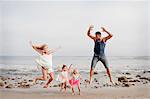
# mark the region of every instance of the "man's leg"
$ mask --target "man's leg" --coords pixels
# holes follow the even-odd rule
[[[113,84],[113,83],[110,71],[109,69],[107,60],[105,56],[102,56],[100,59],[101,63],[102,62],[106,69],[106,71],[111,83]]]
[[[92,78],[94,70],[91,68],[90,73],[90,83],[89,81],[90,85],[92,81]]]
[[[99,60],[97,56],[93,56],[92,62],[91,63],[90,76],[90,83],[89,81],[90,85],[92,81],[92,77],[93,75],[94,69],[96,65]]]
[[[106,68],[107,74],[109,78],[111,83],[113,83],[112,79],[109,68]]]

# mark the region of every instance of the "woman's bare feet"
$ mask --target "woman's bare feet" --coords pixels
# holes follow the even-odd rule
[[[46,85],[42,88],[48,88],[48,85]]]

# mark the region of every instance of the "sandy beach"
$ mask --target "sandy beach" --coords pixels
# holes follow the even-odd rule
[[[150,88],[145,86],[146,87],[139,87],[121,88],[102,88],[98,89],[84,88],[82,89],[82,93],[79,97],[79,95],[72,96],[69,91],[65,94],[59,92],[58,88],[51,88],[45,89],[41,88],[34,90],[36,89],[10,89],[12,90],[5,89],[1,89],[0,91],[1,99],[36,99],[34,98],[39,99],[72,99],[70,98],[75,99],[149,99],[150,97]]]
[[[109,78],[107,76],[104,67],[101,65],[97,65],[98,69],[94,72],[93,80],[91,85],[88,85],[89,73],[89,68],[86,64],[89,58],[85,57],[74,57],[70,59],[70,62],[74,62],[71,60],[74,59],[78,62],[75,63],[80,63],[80,65],[78,65],[78,68],[82,77],[81,84],[81,95],[78,95],[78,91],[76,87],[75,90],[75,94],[73,97],[71,94],[71,89],[69,88],[69,84],[67,84],[67,93],[65,94],[61,92],[60,91],[60,83],[55,80],[51,83],[47,89],[44,89],[43,87],[47,81],[37,81],[37,83],[34,83],[33,79],[42,75],[40,70],[36,70],[37,67],[33,64],[29,65],[30,64],[23,64],[15,65],[11,63],[7,65],[3,64],[0,65],[0,99],[31,99],[35,98],[40,99],[76,99],[129,99],[150,99],[150,74],[149,65],[146,61],[150,59],[148,58],[132,58],[126,59],[119,58],[111,59],[112,66],[110,67],[112,71],[112,77],[114,82],[114,86],[109,82]],[[19,58],[23,60],[19,62],[25,63],[24,62],[25,58]],[[14,63],[18,63],[18,59],[14,59]],[[55,73],[54,71],[56,78],[58,73],[56,70]],[[33,60],[29,58],[29,61],[26,62],[29,63]],[[60,63],[58,58],[58,62],[56,64]],[[65,60],[64,63],[68,63]],[[68,57],[67,59],[63,58],[68,61]],[[117,64],[115,64],[116,62],[117,60]],[[6,60],[9,61],[10,63],[10,60]],[[62,60],[62,58],[59,59]],[[81,60],[76,60],[79,59]]]
[[[3,99],[34,99],[32,98],[41,99],[71,99],[69,98],[76,99],[150,99],[150,81],[149,74],[150,76],[150,71],[142,71],[144,72],[137,73],[133,73],[129,72],[113,75],[115,85],[110,84],[108,80],[106,75],[102,76],[100,76],[104,73],[95,72],[95,75],[93,81],[91,85],[88,85],[86,84],[87,78],[88,73],[82,72],[80,73],[83,75],[83,79],[81,81],[81,95],[78,95],[78,91],[76,87],[75,91],[76,89],[76,93],[73,97],[73,95],[71,95],[71,90],[68,86],[67,91],[67,93],[60,92],[60,90],[59,83],[54,81],[47,89],[43,88],[42,88],[45,82],[41,81],[38,81],[38,83],[34,84],[32,78],[27,75],[26,76],[26,77],[19,76],[13,77],[4,76],[0,76],[0,98]],[[101,78],[101,79],[98,78],[102,77]]]

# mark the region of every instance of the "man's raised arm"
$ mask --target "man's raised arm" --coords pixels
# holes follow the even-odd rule
[[[96,38],[90,34],[94,27],[95,26],[91,25],[88,30],[87,34],[90,38],[94,40]]]
[[[105,42],[109,39],[112,38],[113,35],[109,32],[103,27],[101,27],[102,31],[108,34],[109,35],[103,38]]]

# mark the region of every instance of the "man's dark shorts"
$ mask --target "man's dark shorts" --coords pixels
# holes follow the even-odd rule
[[[108,63],[105,55],[98,55],[94,54],[91,64],[91,69],[94,69],[95,68],[98,61],[101,61],[102,62],[106,69],[108,69]]]

